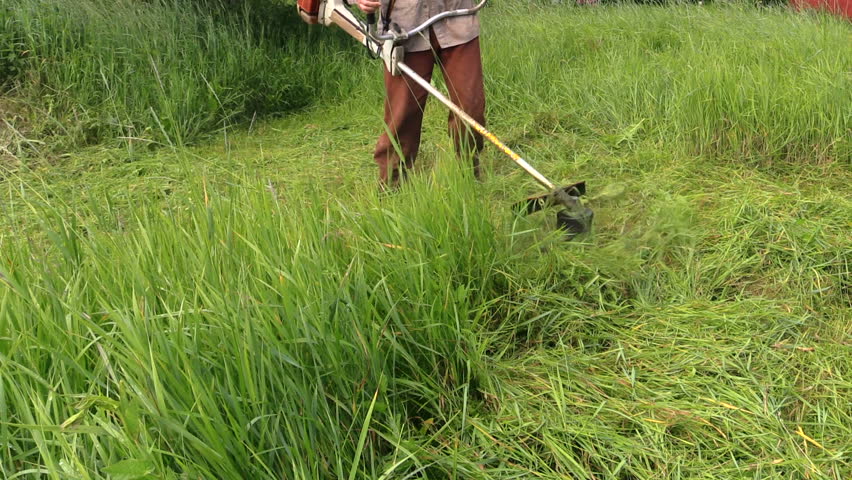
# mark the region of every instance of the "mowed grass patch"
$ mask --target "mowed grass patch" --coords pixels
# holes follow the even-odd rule
[[[496,478],[508,472],[534,471],[544,477],[566,475],[576,478],[787,478],[810,477],[840,479],[849,476],[849,360],[848,315],[822,319],[816,315],[792,315],[780,305],[760,299],[744,299],[728,303],[693,301],[613,312],[577,313],[557,307],[542,313],[539,320],[558,326],[545,337],[545,343],[498,362],[492,415],[478,416],[464,438],[471,446],[470,452],[487,451]]]

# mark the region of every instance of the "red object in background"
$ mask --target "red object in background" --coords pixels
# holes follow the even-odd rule
[[[809,8],[824,9],[835,14],[842,15],[849,19],[852,19],[852,0],[791,0],[791,3],[797,8]]]

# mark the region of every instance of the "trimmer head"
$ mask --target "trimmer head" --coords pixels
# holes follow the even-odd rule
[[[585,182],[579,182],[574,184],[559,188],[548,193],[530,197],[514,205],[515,211],[524,214],[531,214],[551,206],[558,206],[565,207],[557,213],[557,225],[560,229],[565,231],[569,240],[580,234],[590,231],[594,215],[593,211],[581,203],[579,198],[587,193]]]
[[[567,209],[560,210],[557,214],[557,224],[558,228],[565,231],[567,239],[570,240],[579,235],[587,232],[591,230],[594,213],[590,208],[584,206],[578,211],[572,212]]]
[[[563,187],[547,193],[529,197],[521,202],[516,203],[513,207],[515,211],[528,215],[553,205],[565,202],[565,196],[577,198],[586,194],[586,183],[583,181]],[[572,201],[568,200],[569,204]],[[564,206],[569,207],[569,205]]]

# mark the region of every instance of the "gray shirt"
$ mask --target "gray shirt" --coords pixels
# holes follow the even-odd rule
[[[399,25],[401,29],[408,31],[418,26],[430,18],[445,11],[475,7],[475,0],[395,0],[393,8],[390,14],[391,22]],[[466,43],[479,36],[480,30],[479,21],[477,15],[470,15],[444,19],[436,23],[432,27],[438,42],[442,49]],[[404,46],[405,50],[411,52],[430,50],[429,28],[407,40]],[[386,13],[390,0],[382,0],[381,13],[383,17]]]

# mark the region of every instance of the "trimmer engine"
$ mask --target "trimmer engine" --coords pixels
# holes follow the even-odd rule
[[[321,0],[298,0],[297,5],[299,14],[304,21],[309,24],[319,24],[319,13]]]

